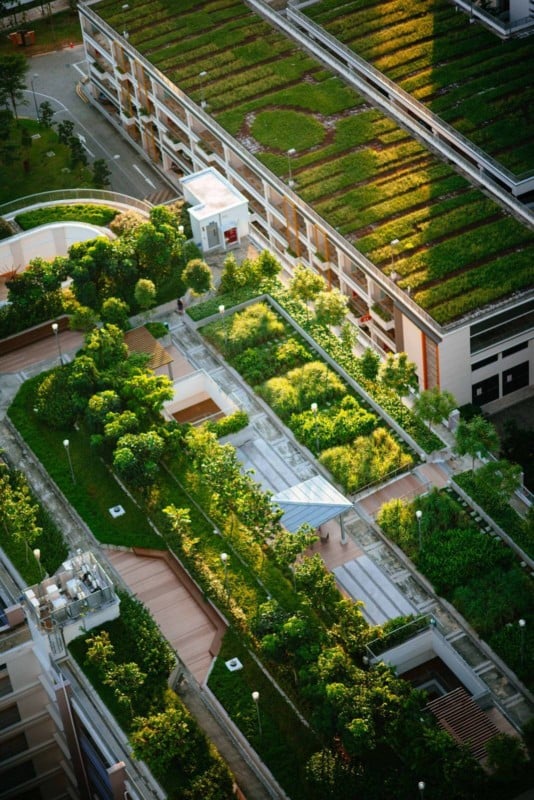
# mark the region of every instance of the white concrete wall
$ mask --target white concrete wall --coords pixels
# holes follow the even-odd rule
[[[440,380],[440,388],[451,392],[456,399],[458,405],[463,405],[471,402],[471,388],[472,384],[471,377],[470,358],[469,325],[445,335],[439,346]]]
[[[409,640],[384,653],[380,658],[386,663],[396,668],[398,674],[400,675],[422,664],[436,656],[440,658],[458,678],[475,699],[487,693],[487,687],[468,665],[451,646],[443,636],[434,628],[428,628]]]
[[[403,350],[408,354],[409,360],[416,364],[419,381],[419,388],[423,390],[423,366],[422,337],[421,330],[409,319],[403,315],[402,320]]]
[[[164,404],[164,410],[169,416],[189,406],[191,399],[200,394],[205,393],[214,401],[224,414],[228,415],[233,413],[238,410],[237,405],[233,403],[227,395],[223,393],[215,381],[202,369],[178,380],[174,384],[174,395],[173,399]]]
[[[40,226],[0,241],[0,275],[9,273],[15,270],[23,271],[34,258],[41,258],[52,261],[56,256],[66,256],[71,245],[75,243],[93,239],[100,236],[115,238],[113,234],[106,228],[79,222],[59,222]]]

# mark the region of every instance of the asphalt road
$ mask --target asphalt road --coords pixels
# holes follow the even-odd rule
[[[96,158],[106,159],[112,174],[110,189],[138,198],[143,199],[170,187],[152,167],[90,103],[86,103],[76,94],[76,85],[87,72],[84,49],[81,44],[73,47],[31,58],[26,95],[27,102],[19,113],[25,116],[36,118],[36,109],[43,101],[48,100],[55,112],[54,119],[56,123],[69,119],[75,123],[75,134],[79,135],[91,162]]]

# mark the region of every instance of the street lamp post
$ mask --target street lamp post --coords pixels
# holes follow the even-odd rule
[[[520,630],[520,660],[521,666],[523,669],[524,663],[525,639],[525,634],[526,620],[522,618],[518,622]]]
[[[36,116],[37,121],[40,122],[40,117],[37,102],[34,84],[34,79],[38,78],[40,76],[36,73],[34,73],[30,81],[32,92],[35,110]]]
[[[63,359],[59,337],[59,328],[58,323],[54,322],[51,326],[53,332],[55,337],[59,357],[60,365],[63,366]]]
[[[69,439],[64,439],[63,442],[66,451],[72,480],[73,484],[77,483],[76,482],[72,463],[70,451],[70,443]]]
[[[260,695],[258,691],[254,691],[252,694],[252,698],[256,706],[257,716],[259,734],[260,738],[262,736],[262,732],[261,719],[259,707],[259,701]]]
[[[41,562],[41,552],[39,548],[35,548],[33,551],[33,554],[39,566],[40,579],[42,582],[43,576],[43,572]]]
[[[222,323],[221,323],[223,327],[224,337],[225,348],[227,347],[228,343],[228,330],[226,325],[224,322],[225,307],[222,303],[218,308]]]
[[[199,73],[199,77],[201,80],[201,108],[205,108],[207,104],[205,98],[205,84],[204,79],[205,79],[207,75],[207,71],[203,70]]]
[[[223,565],[224,573],[224,587],[226,596],[228,596],[228,576],[227,578],[228,573],[227,566],[228,568],[229,555],[225,552],[220,553],[220,558]]]
[[[318,405],[315,401],[311,405],[311,410],[314,415],[314,426],[315,438],[316,454],[318,455],[319,451],[318,434],[317,421],[318,409]]]
[[[392,267],[396,266],[395,265],[395,260],[396,250],[395,248],[400,244],[400,240],[398,238],[394,238],[390,243],[392,250]]]
[[[420,552],[422,548],[422,544],[421,525],[422,512],[419,508],[415,513],[417,521],[418,529],[418,546]]]
[[[127,41],[129,37],[129,36],[128,32],[126,28],[126,12],[129,8],[129,5],[130,4],[126,3],[122,5],[123,17],[123,36]]]
[[[290,187],[294,185],[294,182],[292,176],[292,165],[291,161],[292,157],[296,152],[296,148],[291,148],[287,150],[288,168],[288,184]]]
[[[426,786],[426,785],[424,781],[419,781],[418,784],[418,788],[420,795],[421,800],[424,800],[424,794]]]

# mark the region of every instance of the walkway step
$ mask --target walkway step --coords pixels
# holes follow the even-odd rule
[[[382,624],[400,615],[410,614],[416,611],[395,586],[367,556],[362,556],[335,569],[334,575],[341,586],[356,600],[361,600],[365,604],[362,613],[371,624]]]
[[[276,453],[274,449],[261,439],[255,439],[244,443],[237,448],[238,457],[245,469],[254,469],[254,478],[265,489],[278,492],[290,487],[300,482],[299,478],[287,463]]]

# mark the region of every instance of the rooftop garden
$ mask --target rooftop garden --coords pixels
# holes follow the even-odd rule
[[[525,71],[525,65],[534,60],[534,39],[530,37],[501,40],[482,26],[469,23],[468,14],[458,13],[454,5],[444,0],[407,1],[389,0],[378,7],[375,3],[355,0],[320,0],[304,9],[304,13],[443,119],[509,169],[517,174],[534,169],[534,132],[532,124],[532,109],[534,102],[534,78],[532,70]]]
[[[438,160],[388,118],[368,106],[363,99],[301,51],[293,43],[254,14],[241,0],[218,2],[183,2],[178,20],[170,4],[161,0],[138,0],[123,11],[111,0],[104,0],[93,7],[109,24],[128,30],[130,43],[199,104],[203,98],[211,115],[281,179],[288,180],[290,168],[297,193],[385,273],[398,272],[398,284],[439,323],[446,324],[489,303],[508,296],[530,285],[534,235],[450,168]],[[289,165],[287,150],[295,148]]]

